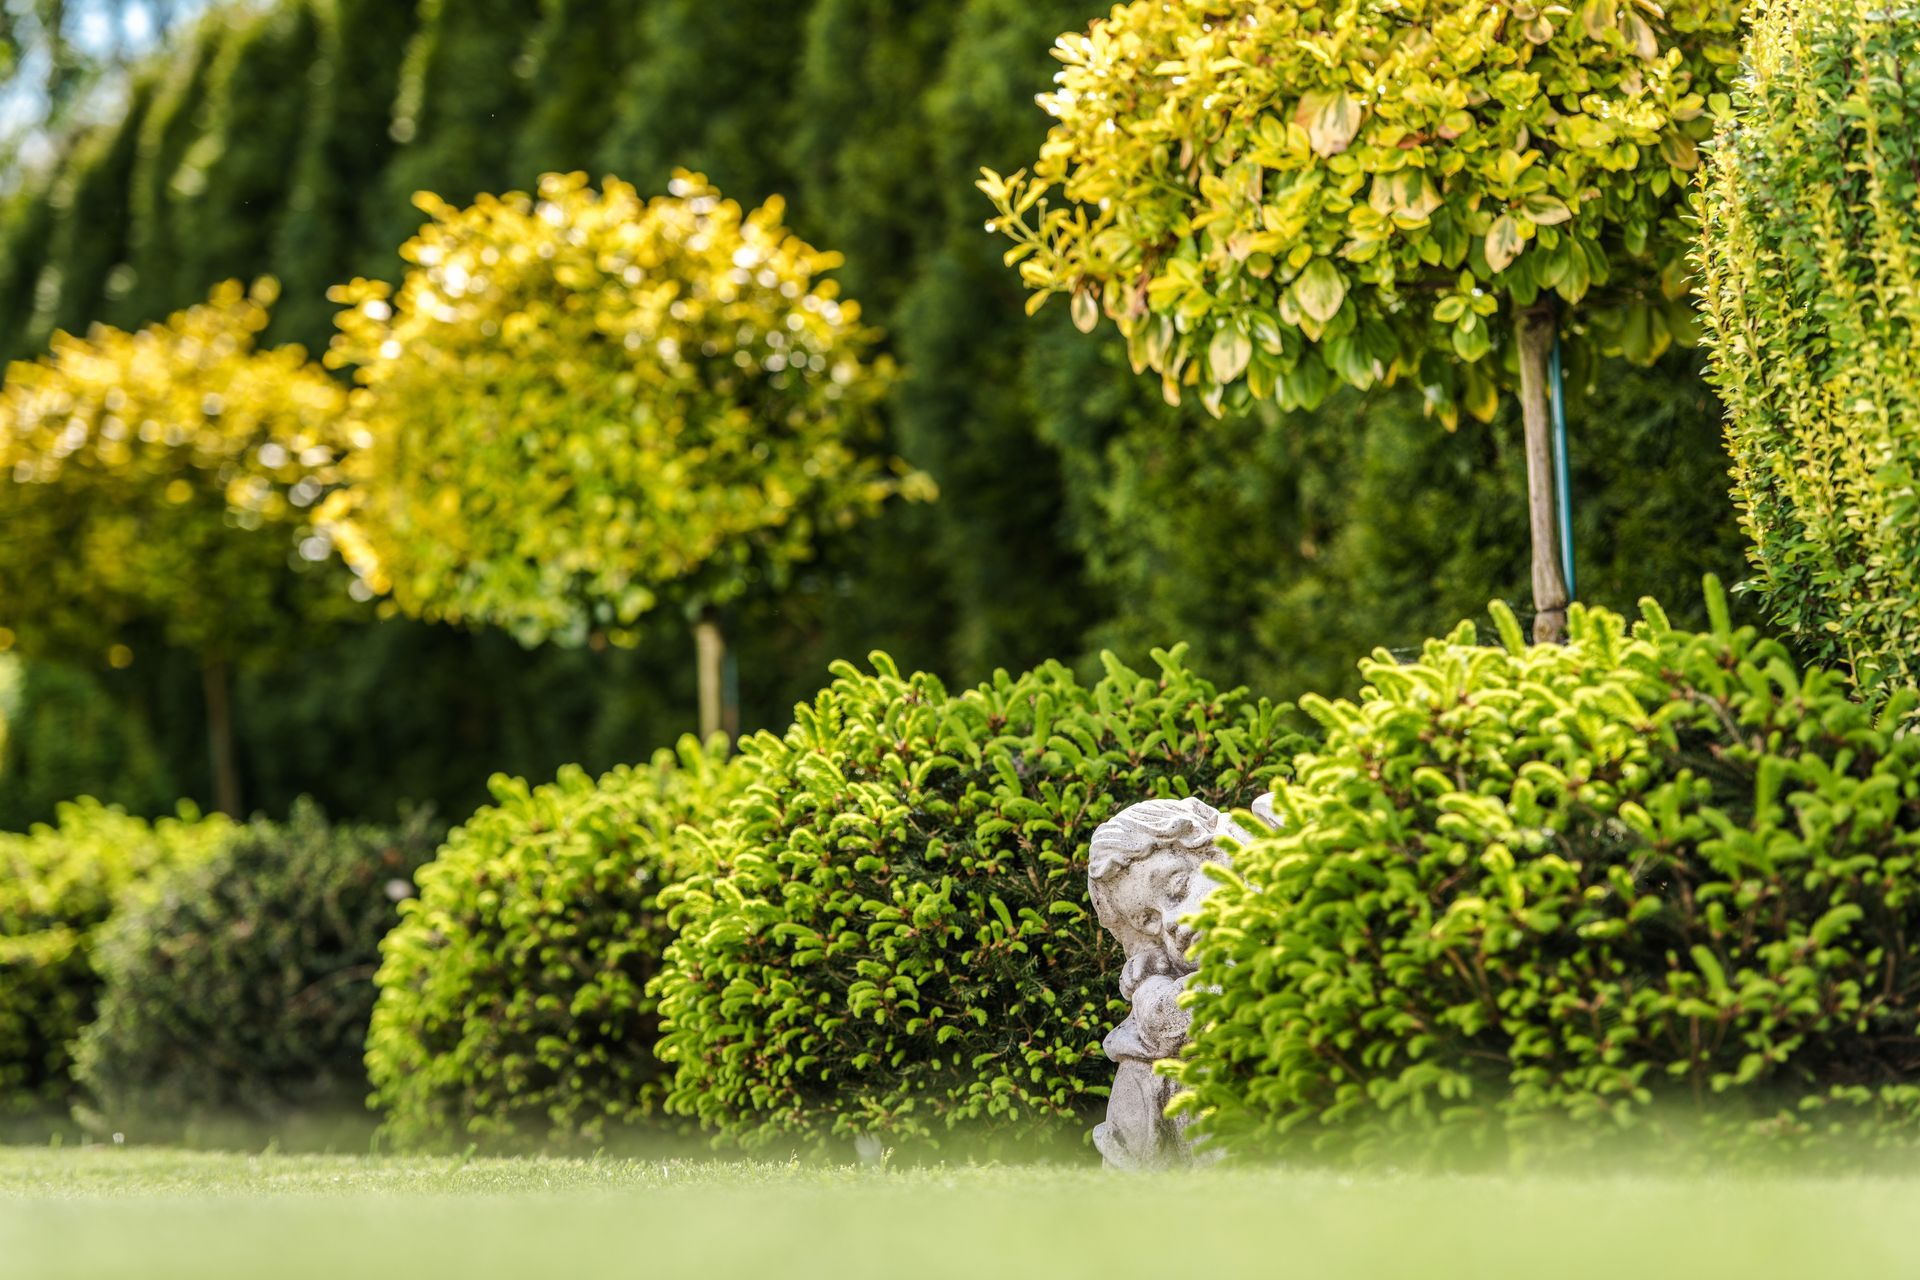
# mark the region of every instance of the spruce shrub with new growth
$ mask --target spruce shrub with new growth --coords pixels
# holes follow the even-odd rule
[[[90,1092],[99,1125],[138,1140],[242,1138],[271,1127],[284,1142],[292,1124],[316,1123],[315,1137],[330,1138],[338,1121],[364,1113],[366,1074],[362,1058],[373,1001],[379,941],[398,919],[399,903],[413,894],[413,873],[432,856],[440,837],[422,814],[394,828],[330,824],[317,806],[303,801],[283,825],[259,821],[239,830],[211,860],[172,872],[102,929],[95,957],[103,985],[97,1018],[79,1040],[76,1075]]]
[[[658,892],[686,871],[682,826],[720,803],[731,775],[718,743],[707,749],[690,736],[646,765],[617,768],[596,781],[572,765],[542,787],[497,774],[490,783],[496,802],[467,820],[419,875],[419,897],[403,906],[401,922],[385,939],[365,1060],[387,1136],[405,1146],[463,1146],[474,1140],[495,1147],[600,1144],[652,1116],[663,1092],[654,1056],[655,1002],[646,989],[668,940]]]
[[[1216,687],[1184,668],[1182,648],[1154,654],[1158,670],[1143,676],[1107,655],[1105,677],[1089,687],[1056,662],[952,695],[931,674],[902,675],[886,655],[874,654],[871,675],[840,662],[833,681],[780,737],[764,731],[740,743],[738,799],[699,840],[707,852],[698,871],[666,895],[677,934],[659,981],[662,1056],[674,1070],[666,1106],[746,1149],[854,1138],[932,1146],[949,1137],[1082,1140],[1112,1076],[1099,1042],[1127,1010],[1117,991],[1122,957],[1088,908],[1086,847],[1094,828],[1120,808],[1146,798],[1196,795],[1221,808],[1249,803],[1293,750],[1281,707]]]
[[[1235,853],[1233,876],[1199,912],[1194,1045],[1181,1071],[1206,1130],[1230,1150],[1332,1160],[1512,1161],[1631,1142],[1637,1149],[1796,1154],[1835,1137],[1892,1147],[1920,1137],[1920,865],[1920,739],[1897,728],[1906,700],[1878,716],[1852,699],[1843,676],[1796,666],[1781,643],[1729,625],[1718,583],[1708,579],[1710,631],[1677,631],[1650,601],[1634,628],[1607,611],[1574,609],[1567,645],[1527,647],[1510,612],[1495,611],[1503,647],[1482,647],[1469,623],[1404,666],[1377,652],[1358,701],[1302,700],[1327,733],[1277,798],[1281,830]]]
[[[37,1124],[42,1118],[63,1115],[75,1097],[71,1075],[73,1042],[93,1015],[100,983],[94,962],[95,935],[131,888],[152,880],[171,867],[204,861],[228,837],[233,825],[218,815],[203,818],[183,804],[180,817],[149,822],[87,798],[59,806],[56,824],[36,824],[27,834],[0,834],[0,1126]]]

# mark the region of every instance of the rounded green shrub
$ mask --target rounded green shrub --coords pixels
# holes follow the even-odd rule
[[[301,802],[283,825],[259,821],[239,830],[211,860],[173,871],[102,928],[94,956],[102,984],[97,1018],[80,1037],[76,1071],[101,1125],[141,1140],[246,1136],[271,1129],[284,1140],[291,1124],[325,1122],[315,1133],[328,1136],[339,1118],[364,1114],[366,1075],[362,1057],[374,996],[379,941],[398,919],[399,903],[412,896],[414,871],[434,853],[440,838],[423,814],[394,829],[330,824],[316,804]]]
[[[730,775],[718,743],[708,749],[689,736],[645,766],[617,768],[596,781],[572,765],[542,787],[496,774],[490,783],[496,801],[458,828],[419,876],[419,897],[403,905],[401,920],[384,942],[365,1060],[387,1136],[406,1146],[463,1145],[473,1140],[502,1148],[599,1143],[653,1114],[663,1091],[654,1055],[655,1001],[646,991],[668,939],[658,892],[685,871],[681,825],[720,801]]]
[[[128,891],[173,867],[204,861],[230,835],[232,824],[218,815],[203,818],[184,803],[179,816],[150,823],[90,799],[60,805],[56,824],[38,824],[25,834],[0,834],[0,1124],[63,1115],[75,1097],[71,1075],[73,1041],[92,1018],[100,983],[92,958],[96,934]]]
[[[1281,707],[1211,685],[1185,668],[1180,648],[1155,654],[1158,670],[1143,676],[1107,655],[1105,678],[1089,687],[1058,663],[952,695],[930,674],[904,675],[882,654],[869,675],[846,663],[782,737],[762,732],[740,743],[738,799],[703,833],[700,869],[666,895],[678,933],[657,986],[663,1023],[659,1054],[674,1068],[667,1106],[745,1149],[850,1138],[932,1145],[950,1138],[1031,1141],[1083,1136],[1113,1074],[1099,1041],[1127,1011],[1117,988],[1122,957],[1088,907],[1086,846],[1094,827],[1122,806],[1147,798],[1195,795],[1223,808],[1250,802],[1292,749]]]
[[[1867,0],[1767,0],[1759,6],[1732,109],[1710,152],[1702,198],[1701,297],[1713,348],[1712,381],[1726,403],[1736,494],[1752,545],[1756,587],[1770,614],[1816,661],[1848,666],[1866,689],[1920,684],[1920,525],[1911,498],[1920,461],[1920,350],[1912,338],[1920,319],[1920,109],[1913,89],[1920,58],[1920,12]]]
[[[1281,828],[1234,854],[1235,875],[1199,911],[1193,1043],[1180,1071],[1205,1132],[1228,1150],[1334,1160],[1529,1161],[1551,1153],[1668,1139],[1666,1151],[1795,1151],[1839,1135],[1887,1145],[1920,1138],[1920,961],[1910,943],[1920,932],[1920,740],[1852,699],[1842,676],[1795,666],[1781,642],[1730,627],[1718,584],[1709,580],[1710,631],[1677,631],[1650,601],[1636,627],[1605,611],[1575,609],[1566,646],[1527,647],[1510,612],[1495,611],[1504,647],[1482,647],[1469,623],[1403,666],[1377,652],[1358,701],[1302,700],[1327,733],[1277,795]]]

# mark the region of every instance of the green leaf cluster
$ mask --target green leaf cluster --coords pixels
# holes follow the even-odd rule
[[[655,1001],[647,992],[669,937],[659,892],[688,870],[681,826],[711,813],[733,786],[719,741],[705,749],[690,737],[644,766],[618,768],[596,781],[572,765],[541,787],[497,774],[491,781],[495,802],[458,827],[418,878],[419,896],[403,905],[400,923],[385,938],[365,1059],[386,1135],[405,1146],[460,1146],[476,1141],[500,1148],[600,1143],[654,1114],[664,1091],[654,1057]]]
[[[656,985],[663,1024],[658,1053],[672,1070],[667,1109],[696,1119],[720,1141],[751,1150],[864,1136],[927,1145],[1006,1133],[1025,1143],[1061,1136],[1081,1142],[1112,1074],[1099,1042],[1124,1011],[1117,985],[1122,957],[1088,909],[1085,849],[1093,828],[1119,808],[1143,798],[1196,795],[1223,807],[1250,802],[1294,747],[1280,707],[1214,686],[1187,669],[1179,648],[1156,652],[1157,669],[1144,675],[1107,656],[1105,677],[1089,687],[1057,663],[951,695],[933,675],[903,674],[881,653],[869,673],[839,662],[833,683],[797,712],[784,736],[764,732],[741,742],[737,798],[696,837],[703,854],[696,871],[664,895],[677,934]]]
[[[515,192],[458,209],[426,194],[419,201],[434,220],[402,250],[412,266],[398,289],[362,279],[333,293],[347,308],[328,362],[354,368],[356,453],[328,520],[349,561],[372,587],[418,617],[500,624],[526,639],[633,641],[633,625],[669,591],[688,603],[723,604],[763,582],[780,586],[823,536],[872,515],[894,493],[925,494],[926,481],[885,457],[875,410],[891,375],[858,311],[823,274],[839,263],[787,231],[778,199],[747,213],[694,174],[678,173],[670,194],[649,200],[615,179],[595,191],[582,174],[546,176],[536,196]]]
[[[1912,9],[1836,0],[1765,3],[1757,16],[1732,111],[1710,153],[1702,204],[1701,299],[1714,357],[1709,375],[1726,403],[1737,498],[1757,572],[1754,583],[1772,619],[1819,661],[1847,665],[1865,688],[1920,683],[1920,516],[1914,497],[1920,415],[1920,350],[1912,339],[1920,313],[1920,18]]]
[[[326,572],[327,544],[312,528],[312,510],[334,481],[346,393],[297,347],[259,348],[273,287],[227,282],[208,301],[135,333],[96,324],[85,338],[58,334],[47,357],[11,366],[0,392],[0,647],[16,640],[23,651],[130,663],[138,636],[157,630],[167,642],[209,658],[237,658],[300,635],[314,622],[350,609],[343,578]]]
[[[300,803],[283,824],[261,820],[234,830],[213,858],[170,869],[100,929],[92,955],[100,984],[97,1015],[78,1040],[75,1071],[96,1125],[136,1141],[246,1139],[266,1127],[284,1137],[289,1121],[363,1115],[367,1085],[363,1051],[374,998],[378,943],[397,920],[400,901],[413,895],[413,874],[435,851],[441,836],[422,814],[395,828],[331,825],[316,805]]]
[[[1169,402],[1191,392],[1212,412],[1262,399],[1311,408],[1338,384],[1364,387],[1410,377],[1449,422],[1463,409],[1485,419],[1515,382],[1503,314],[1545,299],[1580,305],[1587,338],[1644,362],[1693,331],[1687,293],[1685,192],[1716,103],[1732,75],[1741,0],[1582,0],[1570,6],[1484,0],[1357,0],[1299,5],[1268,0],[1136,1],[1057,43],[1057,88],[1040,100],[1056,121],[1032,171],[982,179],[1035,308],[1053,293],[1068,294],[1075,323],[1091,331],[1104,311],[1126,337],[1135,371],[1156,370]]]
[[[150,823],[89,799],[61,805],[55,825],[38,825],[26,834],[0,834],[0,1124],[63,1116],[75,1095],[71,1076],[74,1040],[92,1018],[100,983],[93,956],[99,928],[111,918],[126,893],[174,867],[203,861],[214,854],[233,827],[219,815],[203,818],[183,804],[180,816]]]
[[[1876,718],[1832,671],[1798,668],[1780,642],[1729,625],[1718,583],[1709,579],[1709,631],[1676,630],[1650,600],[1632,630],[1617,614],[1575,606],[1566,645],[1527,647],[1510,611],[1495,610],[1502,647],[1484,647],[1468,623],[1403,665],[1376,654],[1358,701],[1302,700],[1326,732],[1278,795],[1281,830],[1235,852],[1234,875],[1199,912],[1192,1055],[1179,1067],[1207,1131],[1230,1148],[1337,1162],[1517,1160],[1637,1139],[1641,1155],[1684,1133],[1687,1150],[1796,1152],[1841,1135],[1877,1145],[1911,1144],[1920,1131],[1920,1087],[1913,1083],[1920,970],[1910,943],[1920,919],[1920,739],[1899,730],[1900,706]]]

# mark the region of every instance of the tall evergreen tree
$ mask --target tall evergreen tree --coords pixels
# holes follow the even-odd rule
[[[272,268],[284,287],[272,328],[276,337],[320,349],[333,332],[334,306],[326,298],[327,288],[391,257],[391,245],[373,249],[373,229],[366,223],[367,193],[378,189],[396,148],[388,129],[405,51],[418,26],[418,7],[393,0],[317,0],[314,11],[318,39],[310,106],[272,256]]]
[[[122,328],[139,327],[195,300],[194,291],[183,288],[176,270],[180,243],[175,224],[175,202],[170,192],[174,178],[199,132],[208,97],[215,58],[234,30],[228,12],[216,9],[204,17],[186,38],[184,49],[174,57],[144,119],[129,192],[131,288],[107,310],[104,318]]]
[[[675,166],[700,171],[735,198],[751,204],[793,189],[794,176],[787,144],[787,112],[801,58],[801,47],[812,0],[730,0],[722,7],[709,0],[646,0],[638,56],[620,92],[621,108],[600,150],[601,168],[634,182],[643,192],[661,189]]]
[[[76,149],[51,200],[57,226],[36,288],[34,314],[26,336],[31,348],[43,347],[56,328],[80,332],[100,314],[111,287],[122,292],[127,285],[124,263],[129,249],[129,181],[137,156],[141,128],[155,89],[151,80],[143,77],[133,86],[124,115],[93,130]]]
[[[32,352],[26,335],[34,315],[37,281],[56,228],[51,191],[61,176],[57,167],[37,181],[22,187],[8,199],[0,216],[0,361],[16,359]]]
[[[543,173],[593,169],[599,144],[613,120],[624,77],[638,51],[645,0],[543,0],[543,16],[521,61],[520,72],[528,81],[529,112],[516,140],[512,186],[525,189]],[[651,185],[652,175],[621,174],[613,175]]]
[[[929,135],[924,100],[927,85],[937,78],[960,11],[958,6],[924,4],[921,0],[817,0],[807,22],[803,56],[791,105],[795,219],[824,242],[843,246],[848,263],[841,274],[849,291],[883,313],[895,308],[908,277],[902,266],[914,261],[928,243],[940,243],[944,202],[937,170],[912,161]]]
[[[1051,24],[1084,19],[1097,5],[1087,0],[970,0],[960,18],[944,69],[927,96],[927,128],[918,162],[930,170],[942,195],[937,238],[894,327],[908,375],[895,400],[900,450],[939,483],[943,507],[932,548],[955,610],[952,663],[965,679],[1002,665],[1018,668],[1077,647],[1082,628],[1100,609],[1085,588],[1081,564],[1062,536],[1063,500],[1057,460],[1036,438],[1036,412],[1022,378],[1028,344],[1019,288],[1007,282],[998,245],[981,230],[980,204],[967,187],[967,175],[990,157],[1012,157],[1036,146],[1046,123],[1031,101],[1030,84],[1045,77]]]
[[[269,260],[276,228],[289,196],[289,157],[296,154],[312,86],[316,25],[309,0],[284,0],[243,21],[223,47],[212,69],[204,122],[171,184],[177,240],[176,280],[183,290],[201,294],[220,280],[258,274]]]
[[[481,192],[513,189],[514,136],[530,109],[530,86],[519,70],[529,35],[543,17],[543,0],[421,0],[418,28],[407,49],[390,125],[391,138],[401,146],[381,183],[372,192],[367,224],[377,257],[366,274],[389,277],[398,274],[397,248],[428,219],[412,202],[414,194],[428,191],[454,204],[464,204]]]

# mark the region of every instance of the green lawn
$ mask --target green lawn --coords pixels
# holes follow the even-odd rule
[[[0,1148],[0,1280],[227,1278],[552,1277],[809,1276],[900,1278],[1277,1276],[1499,1280],[1504,1277],[1630,1280],[1781,1277],[1889,1278],[1920,1275],[1919,1180],[1667,1180],[1342,1177],[1267,1169],[1142,1178],[1032,1165],[901,1171],[809,1168],[775,1163],[420,1159],[190,1154],[153,1150]]]

